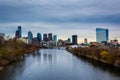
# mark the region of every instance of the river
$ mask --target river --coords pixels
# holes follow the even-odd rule
[[[85,59],[79,58],[70,53],[65,50],[53,49],[42,49],[37,52],[36,55],[26,55],[26,57],[22,60],[18,62],[12,64],[8,66],[2,70],[0,72],[0,80],[120,80],[120,75],[119,71],[116,70],[116,72],[114,69],[103,66],[99,66],[99,65],[94,63],[90,61]]]

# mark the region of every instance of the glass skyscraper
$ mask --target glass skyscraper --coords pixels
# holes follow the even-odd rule
[[[57,35],[54,35],[53,39],[54,37],[54,42],[57,42]]]
[[[48,41],[47,34],[43,34],[43,41],[46,41],[44,42]]]
[[[29,31],[28,34],[28,43],[31,44],[32,43],[33,35],[31,31]]]
[[[108,42],[109,38],[109,30],[107,29],[100,28],[96,28],[96,38],[97,42]]]
[[[72,35],[72,43],[73,45],[77,45],[77,35]]]
[[[52,33],[49,33],[48,36],[48,41],[52,41]]]
[[[17,30],[19,31],[19,37],[22,37],[22,32],[21,25],[20,27],[19,25]]]
[[[42,39],[41,33],[37,33],[37,38],[40,43]]]

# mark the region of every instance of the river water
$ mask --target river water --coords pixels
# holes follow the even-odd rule
[[[7,67],[1,71],[0,72],[0,80],[120,80],[120,75],[119,71],[113,69],[108,67],[103,66],[99,66],[97,62],[97,64],[93,63],[91,63],[91,61],[85,59],[79,58],[70,53],[65,50],[53,49],[42,49],[37,52],[36,55],[27,55],[22,61],[14,63]]]

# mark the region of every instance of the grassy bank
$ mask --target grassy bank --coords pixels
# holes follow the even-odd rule
[[[29,54],[33,52],[38,49],[39,49],[39,46],[27,44],[23,42],[16,39],[10,39],[6,41],[5,40],[3,44],[0,44],[0,66],[4,66],[16,61],[21,60],[24,56],[25,54]]]
[[[71,48],[73,47],[67,47],[66,49],[70,52],[76,55],[77,56],[81,56],[89,58],[102,62],[115,66],[120,68],[120,50],[112,48],[106,48],[102,49],[104,48],[89,47],[85,48],[79,47]]]

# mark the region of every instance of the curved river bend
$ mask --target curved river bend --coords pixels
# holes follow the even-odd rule
[[[103,66],[101,67],[96,64],[94,64],[84,59],[81,59],[73,55],[65,50],[51,49],[41,49],[43,50],[39,50],[35,56],[31,55],[27,55],[22,61],[12,64],[4,69],[5,70],[0,71],[0,80],[120,80],[120,73],[117,71],[111,69],[107,69],[107,68]]]

